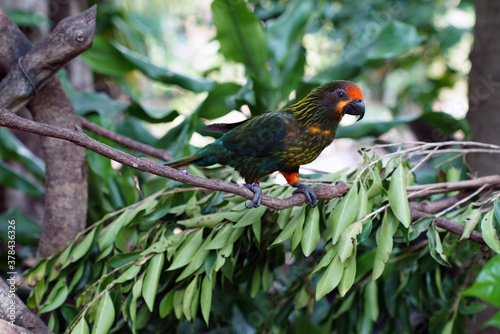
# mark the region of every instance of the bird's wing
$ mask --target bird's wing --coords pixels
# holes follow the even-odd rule
[[[226,133],[250,120],[251,119],[247,119],[242,121],[234,123],[216,123],[208,125],[203,127],[204,130],[212,132],[222,133]]]
[[[292,116],[284,113],[276,112],[259,115],[250,119],[226,133],[221,139],[224,147],[230,151],[237,152],[243,155],[247,155],[255,157],[264,157],[269,155],[274,152],[284,149],[284,140],[289,131],[288,125],[291,121]]]

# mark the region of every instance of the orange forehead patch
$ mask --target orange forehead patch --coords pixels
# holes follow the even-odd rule
[[[344,89],[349,95],[352,99],[363,99],[363,95],[361,90],[358,85],[357,85],[353,83],[348,83],[345,87]]]

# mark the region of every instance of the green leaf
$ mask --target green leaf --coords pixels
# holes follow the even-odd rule
[[[254,269],[254,271],[250,289],[250,297],[254,299],[261,285],[261,274],[259,269],[258,267]]]
[[[30,11],[18,10],[7,10],[6,13],[11,20],[17,25],[21,27],[35,27],[44,26],[48,29],[51,25],[51,20],[47,16],[43,16],[39,15],[34,12]]]
[[[151,312],[153,311],[154,303],[157,292],[159,280],[161,275],[165,258],[164,253],[158,253],[152,257],[148,266],[144,280],[144,286],[142,292],[145,301],[148,307]]]
[[[497,312],[496,314],[485,322],[482,327],[484,328],[489,327],[495,327],[500,328],[500,312]]]
[[[114,116],[123,112],[129,105],[111,98],[107,94],[100,92],[82,92],[74,90],[69,89],[68,94],[78,114],[82,116],[92,112],[96,112],[104,116]]]
[[[500,282],[500,255],[496,255],[482,268],[473,285],[468,288],[462,292],[462,296],[467,296],[478,297],[496,307],[500,307],[500,285],[497,283]]]
[[[439,234],[439,233],[435,224],[433,222],[427,232],[427,236],[429,240],[429,247],[431,256],[440,264],[444,266],[451,267],[448,261],[446,256],[443,251],[443,248]]]
[[[205,248],[205,250],[215,250],[220,249],[226,246],[227,246],[229,238],[230,238],[233,232],[233,230],[231,224],[227,224],[219,230],[213,239]]]
[[[73,320],[75,320],[78,315],[79,311],[77,308],[71,305],[63,304],[65,305],[62,305],[60,310],[62,315],[64,319],[65,320],[69,323],[73,322]]]
[[[216,83],[207,79],[202,77],[194,78],[181,74],[176,73],[170,70],[156,66],[146,57],[137,53],[114,41],[111,44],[133,67],[139,70],[148,77],[153,80],[168,84],[174,84],[193,92],[202,92],[212,90],[216,85]]]
[[[129,310],[130,319],[132,324],[132,331],[135,332],[136,325],[137,311],[137,301],[141,294],[143,288],[144,276],[145,275],[140,275],[139,278],[134,284],[132,288],[132,297],[128,308]]]
[[[45,176],[45,166],[44,161],[37,156],[22,142],[10,131],[6,128],[0,128],[0,160],[9,160],[18,161],[23,164],[24,167],[40,180],[43,180]]]
[[[314,9],[315,1],[305,0],[300,1],[293,1],[290,5],[286,7],[286,11],[276,19],[267,21],[266,23],[267,39],[267,45],[270,52],[278,64],[284,64],[291,51],[299,43],[305,32],[305,27],[312,15]]]
[[[62,252],[59,256],[57,256],[54,263],[53,264],[52,269],[49,273],[48,282],[52,281],[59,278],[62,268],[66,263],[68,259],[74,245],[75,241],[74,241],[68,245]]]
[[[382,274],[385,268],[385,264],[389,258],[392,251],[393,245],[393,237],[398,227],[399,223],[395,216],[393,215],[391,210],[388,210],[384,216],[381,224],[380,233],[377,244],[377,248],[376,252],[373,266],[372,281],[377,280]]]
[[[302,235],[301,241],[301,245],[304,256],[308,257],[314,250],[320,238],[319,224],[320,222],[320,212],[318,207],[314,207],[316,208],[309,209],[305,220],[305,224]]]
[[[359,207],[357,215],[355,219],[355,221],[361,220],[363,217],[370,213],[370,211],[368,195],[367,191],[363,183],[360,183],[359,191],[358,196],[358,203]]]
[[[94,36],[92,48],[83,53],[81,56],[84,62],[95,72],[112,76],[120,76],[135,69],[133,65],[123,57],[121,53],[115,48],[111,44],[104,36],[98,36]]]
[[[52,290],[44,303],[44,306],[39,310],[39,314],[50,312],[60,307],[66,300],[70,292],[66,284],[64,278],[63,280],[58,281]]]
[[[399,126],[409,124],[407,123],[417,119],[417,116],[411,115],[403,115],[395,117],[389,121],[370,122],[370,121],[357,122],[351,125],[347,126],[339,126],[336,133],[336,138],[347,138],[358,139],[366,137],[377,137],[385,133],[390,130]]]
[[[199,107],[198,106],[197,112],[199,117],[210,120],[215,119],[221,117],[225,115],[231,111],[236,108],[235,96],[241,88],[241,86],[233,83],[223,83],[216,86],[209,94]]]
[[[198,277],[197,275],[190,283],[187,287],[184,293],[182,303],[182,309],[185,316],[188,321],[192,321],[191,320],[193,316],[191,313],[191,306],[194,298],[196,294]]]
[[[355,182],[347,194],[335,208],[328,218],[326,225],[332,229],[332,243],[336,245],[339,240],[341,235],[344,231],[354,220],[356,218],[359,207],[358,206],[358,186]]]
[[[1,214],[0,215],[0,231],[8,231],[9,222],[15,221],[16,238],[16,242],[25,245],[36,246],[38,243],[39,235],[41,232],[41,226],[32,220],[27,216],[18,208],[11,208]],[[0,233],[0,241],[6,244],[8,243],[8,233],[4,232],[5,233]]]
[[[303,220],[302,218],[297,225],[292,238],[291,251],[293,252],[300,243],[302,238],[304,224],[305,222],[305,216]],[[305,207],[304,212],[305,213],[309,211],[310,211],[310,207]],[[307,217],[307,214],[304,215]]]
[[[288,224],[290,215],[291,215],[293,208],[286,208],[288,209],[280,210],[279,213],[277,223],[280,229],[284,229],[286,224]]]
[[[210,234],[203,243],[200,247],[200,249],[189,264],[185,268],[179,276],[177,277],[176,282],[179,282],[184,279],[190,276],[198,270],[205,263],[205,259],[209,256],[210,251],[206,250],[207,245],[211,243],[212,239],[212,234]]]
[[[145,255],[155,252],[153,253],[160,253],[164,252],[171,247],[174,247],[178,245],[185,238],[185,234],[181,233],[177,234],[174,234],[167,237],[159,240],[153,244],[148,248],[144,251],[143,250],[142,254]]]
[[[464,119],[457,119],[449,114],[445,112],[437,112],[425,112],[415,121],[426,123],[431,126],[438,136],[441,134],[448,135],[453,135],[457,130],[461,130],[465,133],[465,138],[470,138],[471,135],[469,123]],[[456,181],[460,181],[460,172],[452,166],[451,166],[447,173],[451,178],[448,182]],[[454,196],[451,193],[450,196]],[[451,175],[448,173],[452,173]]]
[[[83,315],[75,326],[71,332],[71,334],[89,334],[89,328],[84,316],[85,315]]]
[[[0,184],[5,186],[11,188],[18,190],[30,196],[42,196],[45,192],[43,188],[27,179],[25,176],[17,172],[4,162],[0,161]]]
[[[165,318],[168,314],[169,315],[173,308],[173,306],[174,290],[170,290],[162,299],[160,302],[159,309],[159,313],[161,318]]]
[[[500,223],[500,201],[498,198],[496,201],[495,199],[494,207],[493,212],[494,210],[494,216],[497,223]]]
[[[481,222],[481,229],[483,238],[486,243],[491,249],[497,253],[500,253],[500,242],[498,237],[498,233],[494,225],[494,209],[485,214]]]
[[[209,321],[212,301],[212,283],[208,276],[205,276],[202,283],[201,294],[201,310],[206,324],[209,325]]]
[[[118,233],[122,227],[134,219],[138,211],[136,210],[126,210],[112,222],[102,234],[99,239],[99,248],[101,251],[112,245],[116,239]]]
[[[383,27],[376,37],[362,52],[365,58],[369,60],[382,60],[392,58],[407,52],[414,47],[423,42],[424,38],[418,34],[418,30],[415,26],[405,23],[397,21],[390,21]]]
[[[368,199],[370,199],[378,195],[383,192],[383,187],[380,175],[380,167],[376,167],[370,171],[371,176],[372,174],[372,179],[373,181],[370,187],[367,191],[366,195]],[[361,195],[361,191],[360,189],[360,193]]]
[[[130,263],[144,257],[143,252],[139,251],[134,251],[136,252],[124,253],[119,253],[113,256],[107,263],[110,267],[117,268]]]
[[[341,296],[344,297],[345,295],[353,285],[356,275],[356,250],[352,254],[344,263],[344,270],[341,281],[339,282],[338,289]]]
[[[399,164],[395,171],[393,173],[390,181],[388,193],[388,197],[391,208],[395,215],[403,225],[407,228],[409,228],[411,221],[411,216],[407,194],[406,187],[405,178],[405,169],[403,164]]]
[[[259,77],[264,78],[266,73],[267,51],[265,34],[261,23],[249,9],[244,1],[240,0],[215,0],[212,4],[213,21],[217,31],[217,38],[221,45],[221,49],[225,56],[234,61],[245,64],[248,70]]]
[[[266,211],[267,207],[262,205],[260,207],[250,210],[239,220],[237,224],[232,227],[236,228],[239,228],[253,224],[260,220]]]
[[[334,260],[330,264],[316,286],[316,301],[317,301],[337,287],[341,279],[343,274],[344,266],[339,257],[337,255]]]
[[[356,239],[357,235],[361,233],[363,225],[362,225],[361,221],[357,221],[346,228],[340,237],[337,250],[338,250],[338,254],[342,262],[343,262],[350,257],[356,244]]]
[[[298,225],[303,223],[305,218],[305,211],[303,206],[301,209],[300,207],[300,212],[296,214],[292,220],[288,223],[282,231],[271,245],[270,247],[283,243],[291,237],[295,231]]]
[[[185,289],[180,289],[182,290],[175,290],[174,294],[173,303],[174,312],[177,319],[181,319],[181,318],[183,314],[183,305],[182,307],[184,292],[185,294]]]
[[[202,243],[203,233],[203,228],[201,230],[191,233],[188,237],[184,242],[182,246],[176,254],[175,253],[174,259],[171,265],[167,270],[169,271],[177,269],[182,267],[188,264],[199,249]]]
[[[337,254],[337,246],[332,246],[326,253],[313,271],[310,276],[312,276],[323,268],[331,264]]]
[[[480,209],[473,209],[464,219],[464,229],[460,238],[460,241],[469,238],[473,230],[475,229],[481,218],[481,213]]]
[[[365,302],[364,304],[365,308],[365,312],[369,317],[372,322],[376,322],[378,318],[379,314],[378,297],[378,289],[376,281],[373,280],[369,282],[365,288]]]
[[[236,223],[246,212],[224,212],[222,213],[218,213],[206,215],[178,221],[177,223],[184,226],[191,228],[200,227],[214,227],[219,223],[226,219]]]
[[[81,242],[75,245],[72,250],[67,263],[64,267],[79,260],[81,258],[86,255],[89,250],[93,244],[95,235],[96,229],[92,229],[84,238]]]
[[[266,261],[262,274],[262,289],[263,291],[267,291],[271,288],[273,281],[273,273],[269,268],[269,261]]]
[[[113,303],[110,295],[108,290],[106,290],[98,305],[95,317],[95,321],[92,329],[92,333],[99,334],[108,334],[113,325],[115,317],[115,311]]]
[[[123,283],[129,280],[136,278],[142,267],[143,266],[131,264],[128,269],[117,277],[117,278],[112,282],[116,284]]]

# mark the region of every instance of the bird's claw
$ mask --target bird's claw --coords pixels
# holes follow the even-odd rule
[[[310,206],[314,208],[317,204],[317,197],[315,193],[307,184],[301,183],[297,183],[293,185],[291,185],[299,189],[293,191],[293,195],[297,194],[298,193],[302,193],[305,195],[306,199],[306,203]]]
[[[254,196],[251,202],[248,205],[245,201],[245,206],[250,209],[252,208],[256,208],[260,206],[262,198],[262,191],[258,183],[257,181],[257,183],[249,184],[244,184],[244,186],[254,192]]]

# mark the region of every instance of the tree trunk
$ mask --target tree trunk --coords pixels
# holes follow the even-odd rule
[[[500,33],[500,2],[496,0],[475,0],[476,12],[476,23],[474,33],[474,43],[470,58],[472,65],[469,77],[469,110],[466,118],[471,126],[472,140],[500,145],[500,118],[499,114],[500,108],[500,45],[497,40]],[[500,156],[487,154],[468,155],[468,164],[480,175],[500,174]]]

